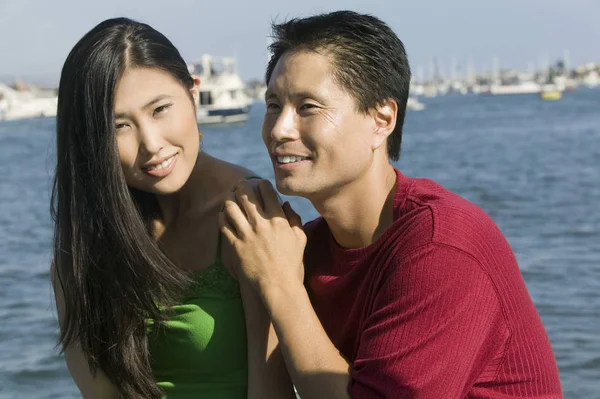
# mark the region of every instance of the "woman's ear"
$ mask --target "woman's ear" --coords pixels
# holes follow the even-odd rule
[[[194,83],[192,88],[189,90],[191,91],[195,106],[198,107],[199,105],[199,97],[200,85],[201,81],[200,78],[196,75],[191,75],[192,78]]]

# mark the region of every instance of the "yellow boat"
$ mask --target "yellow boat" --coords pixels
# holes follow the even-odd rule
[[[542,85],[542,89],[540,93],[540,96],[542,100],[558,100],[562,98],[562,91],[558,89],[556,85],[554,84],[547,84],[543,86]]]
[[[562,92],[557,90],[553,90],[555,91],[545,91],[541,92],[541,99],[544,100],[558,100],[562,98]]]

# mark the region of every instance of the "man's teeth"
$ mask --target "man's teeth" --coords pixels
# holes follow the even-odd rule
[[[280,163],[284,164],[297,162],[308,159],[307,157],[295,156],[278,156],[277,158],[277,162]]]
[[[161,163],[157,165],[152,166],[148,168],[149,171],[156,170],[160,170],[170,166],[170,165],[174,159],[174,156],[171,157]]]

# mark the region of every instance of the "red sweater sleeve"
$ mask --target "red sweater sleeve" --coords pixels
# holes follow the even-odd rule
[[[479,262],[471,256],[453,247],[437,244],[429,244],[400,259],[393,259],[376,291],[371,310],[365,321],[352,370],[349,392],[353,399],[390,398],[418,398],[422,399],[463,398],[475,383],[492,382],[497,376],[510,336],[495,288]]]

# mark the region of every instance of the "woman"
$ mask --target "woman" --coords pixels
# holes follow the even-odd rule
[[[195,118],[200,80],[191,77],[181,56],[169,40],[150,26],[123,18],[101,22],[78,42],[65,61],[60,82],[57,121],[57,163],[53,194],[53,214],[55,222],[54,257],[52,272],[60,324],[60,339],[68,367],[84,398],[201,398],[294,397],[269,321],[258,297],[242,281],[238,284],[222,266],[217,216],[233,185],[254,173],[200,152],[200,135]]]

